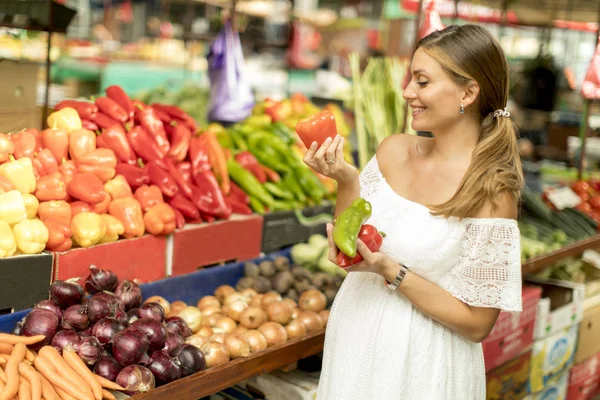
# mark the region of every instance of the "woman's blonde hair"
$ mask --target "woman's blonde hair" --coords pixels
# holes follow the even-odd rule
[[[480,89],[478,98],[474,104],[474,111],[481,123],[479,139],[472,156],[472,160],[455,195],[447,202],[431,207],[433,214],[446,217],[453,216],[461,218],[472,216],[488,202],[496,208],[499,196],[507,194],[518,198],[524,183],[520,158],[518,150],[516,128],[511,119],[503,116],[494,117],[494,111],[505,108],[509,97],[509,67],[505,56],[499,44],[487,30],[474,24],[473,25],[451,26],[443,30],[432,33],[419,41],[417,47],[439,62],[445,71],[455,83],[462,86],[474,81],[478,84]]]

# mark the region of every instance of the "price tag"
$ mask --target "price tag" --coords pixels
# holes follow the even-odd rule
[[[583,252],[582,256],[582,260],[598,269],[600,269],[600,253],[594,250],[588,249]]]
[[[547,193],[547,196],[551,203],[559,210],[567,208],[572,208],[578,206],[581,202],[580,198],[573,190],[568,187],[563,187]]]

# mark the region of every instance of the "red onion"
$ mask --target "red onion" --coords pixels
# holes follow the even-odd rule
[[[93,294],[104,291],[113,291],[118,283],[118,279],[115,273],[109,270],[99,269],[94,265],[90,265],[90,274],[87,278],[85,284],[85,289],[91,294]]]
[[[98,293],[91,297],[97,296],[99,298],[104,298],[108,300],[111,305],[116,304],[119,308],[124,309],[124,304],[120,298],[113,293],[108,291],[104,291]]]
[[[135,329],[145,334],[148,340],[149,344],[149,349],[150,351],[163,349],[166,341],[166,329],[161,322],[148,318],[141,318],[132,325],[130,329]]]
[[[179,350],[182,345],[185,344],[185,340],[178,334],[170,331],[167,331],[165,346],[162,350],[166,352],[170,355],[172,355]]]
[[[82,338],[92,336],[92,332],[94,325],[90,325],[89,327],[84,330],[83,330],[79,332],[79,336]]]
[[[135,329],[127,329],[116,334],[112,341],[112,355],[119,364],[123,366],[128,366],[134,364],[139,364],[146,365],[153,361],[148,357],[147,353],[149,346],[148,340],[145,334]]]
[[[84,295],[84,290],[77,282],[80,278],[74,278],[64,281],[55,281],[50,287],[50,298],[63,309],[65,309],[73,305],[80,303]]]
[[[63,315],[62,322],[67,325],[78,331],[86,329],[90,325],[90,321],[88,317],[88,312],[86,307],[78,304],[71,306],[65,310]]]
[[[159,384],[163,384],[171,382],[180,378],[182,373],[182,369],[178,362],[170,357],[166,352],[160,351],[156,351],[151,354],[152,362],[148,366],[148,368],[153,374]]]
[[[120,308],[116,308],[113,314],[114,314],[113,317],[121,322],[125,325],[129,325],[128,319],[128,315],[127,314],[124,310]]]
[[[127,310],[134,308],[139,307],[142,302],[142,296],[141,289],[137,283],[128,280],[124,280],[120,282],[115,290],[115,294],[119,297],[124,304],[124,309]]]
[[[193,333],[184,320],[179,317],[176,316],[167,318],[165,322],[166,322],[167,330],[180,335],[184,338],[190,337]]]
[[[107,317],[97,322],[93,327],[91,332],[92,336],[97,338],[100,343],[104,345],[109,343],[113,338],[116,334],[126,329],[126,326],[121,322],[113,318]]]
[[[118,310],[122,309],[120,300],[115,296],[106,292],[98,293],[89,298],[87,303],[88,311],[88,317],[92,323],[96,322],[105,317],[114,317],[118,314]],[[125,321],[124,315],[120,314],[120,319]]]
[[[128,320],[128,324],[131,325],[136,322],[139,318],[139,314],[138,313],[139,309],[138,308],[134,308],[127,311]]]
[[[149,302],[151,303],[146,303],[140,306],[139,309],[138,314],[140,318],[149,318],[154,319],[160,322],[164,321],[165,312],[164,314],[164,309],[159,303]]]
[[[34,306],[34,308],[41,308],[49,310],[55,313],[59,319],[62,317],[63,312],[59,306],[58,304],[51,300],[43,300],[39,302],[37,302]]]
[[[130,365],[120,371],[116,379],[117,384],[126,389],[123,393],[130,395],[134,395],[140,393],[146,393],[155,388],[155,378],[151,371],[146,367],[139,365]]]
[[[51,344],[57,350],[62,353],[63,349],[66,348],[77,352],[81,344],[81,340],[78,334],[73,330],[65,330],[57,333],[52,339]]]
[[[80,343],[79,350],[77,351],[78,355],[87,365],[91,366],[95,364],[98,360],[102,354],[102,346],[99,340],[95,337],[91,336],[82,339]]]
[[[30,347],[34,350],[38,350],[45,345],[49,345],[52,339],[58,331],[59,319],[53,312],[45,309],[34,309],[25,317],[22,328],[22,336],[28,336],[44,335],[45,339]]]
[[[102,355],[99,359],[94,367],[93,372],[98,375],[110,381],[115,382],[119,373],[123,369],[116,361],[113,357],[106,355]]]
[[[178,361],[181,366],[182,373],[182,377],[188,376],[200,371],[206,369],[206,362],[204,354],[201,350],[194,346],[189,344],[185,344],[175,353],[175,357]]]

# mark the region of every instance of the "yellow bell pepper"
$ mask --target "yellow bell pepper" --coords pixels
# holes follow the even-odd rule
[[[80,247],[89,247],[99,243],[101,239],[105,236],[107,227],[105,222],[100,215],[92,212],[80,212],[73,217],[71,222],[72,238]]]
[[[11,228],[8,223],[4,221],[0,221],[0,258],[12,256],[17,251],[17,247],[14,234]]]
[[[79,115],[75,109],[68,107],[66,107],[49,115],[47,119],[47,124],[50,129],[61,129],[67,132],[70,132],[77,129],[82,129],[82,124]]]
[[[12,190],[2,194],[0,194],[0,220],[12,225],[19,223],[27,218],[27,214],[24,201],[23,196],[18,190]]]
[[[118,240],[120,236],[124,234],[124,227],[123,223],[113,216],[108,214],[102,214],[101,217],[106,225],[106,231],[104,237],[100,241],[100,243],[105,243],[114,242]]]
[[[25,254],[36,254],[41,252],[45,249],[49,236],[49,231],[43,222],[38,219],[27,219],[20,222],[13,227],[13,231],[18,249]]]
[[[22,195],[26,212],[28,220],[29,219],[34,219],[37,215],[37,213],[39,205],[39,200],[32,194],[24,194]]]
[[[4,164],[0,165],[0,176],[2,176],[9,180],[14,188],[15,189],[22,193],[33,193],[36,189],[36,180],[31,159],[27,157],[20,158],[19,160],[15,160],[11,155],[11,161]]]

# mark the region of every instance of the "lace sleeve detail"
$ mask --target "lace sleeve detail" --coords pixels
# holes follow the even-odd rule
[[[360,193],[361,197],[365,198],[372,194],[376,189],[377,183],[381,182],[382,176],[380,172],[377,161],[376,156],[373,156],[369,161],[362,171],[359,178],[360,188]]]
[[[466,227],[465,238],[461,247],[457,263],[447,275],[440,282],[442,286],[460,300],[472,306],[497,308],[506,311],[517,312],[522,310],[521,288],[522,284],[520,251],[520,234],[517,224],[510,220],[497,220],[492,219],[479,222],[468,222]]]

